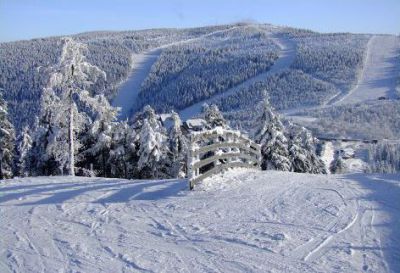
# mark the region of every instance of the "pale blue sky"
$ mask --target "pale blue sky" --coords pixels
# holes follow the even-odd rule
[[[187,27],[229,23],[246,20],[305,28],[323,32],[393,33],[400,34],[400,0],[270,0],[241,0],[201,0],[197,1],[167,0],[65,0],[0,0],[0,41],[7,41],[76,33],[95,30],[129,30],[162,27]]]

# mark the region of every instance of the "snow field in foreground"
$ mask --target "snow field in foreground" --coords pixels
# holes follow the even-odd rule
[[[398,231],[400,210],[400,176],[352,174],[343,176],[298,174],[267,171],[234,170],[207,180],[192,191],[187,191],[187,182],[183,180],[145,181],[134,181],[118,179],[63,177],[42,177],[9,180],[0,185],[0,226],[2,233],[0,240],[0,272],[400,272],[400,235]]]

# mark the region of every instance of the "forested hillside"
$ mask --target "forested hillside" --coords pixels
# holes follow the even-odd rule
[[[8,104],[11,119],[15,127],[19,130],[26,125],[31,126],[40,111],[40,102],[43,91],[49,81],[50,73],[61,57],[63,44],[62,37],[51,37],[17,42],[0,43],[0,88],[3,89],[4,97]],[[95,32],[79,34],[71,37],[76,41],[87,45],[86,57],[89,62],[98,67],[106,73],[106,81],[97,83],[89,90],[94,94],[105,94],[110,100],[115,94],[119,83],[126,79],[133,64],[131,60],[132,54],[163,45],[178,41],[185,40],[214,31],[224,29],[229,26],[210,27],[178,30],[174,29],[167,29],[136,31],[112,32]]]
[[[380,139],[384,138],[389,139],[400,139],[400,101],[398,100],[388,101],[384,100],[380,101],[362,104],[337,106],[318,110],[310,110],[300,113],[303,115],[317,118],[316,122],[312,124],[316,131],[320,135],[324,135],[359,138],[364,139]]]
[[[162,111],[173,109],[181,109],[234,86],[269,69],[274,62],[278,58],[279,48],[270,38],[265,31],[254,27],[242,27],[232,29],[226,32],[213,35],[201,40],[171,47],[163,51],[159,59],[152,68],[151,72],[143,84],[138,99],[138,109],[149,104]]]
[[[368,54],[368,47],[371,35],[342,33],[322,34],[306,30],[262,24],[243,24],[237,24],[187,29],[158,29],[137,31],[81,33],[70,37],[75,41],[85,45],[84,55],[87,62],[105,73],[105,79],[95,81],[86,90],[89,96],[103,95],[111,102],[119,90],[119,86],[136,70],[135,55],[156,49],[159,53],[147,76],[136,91],[138,96],[129,103],[138,112],[147,104],[151,105],[158,113],[183,110],[197,103],[201,105],[203,101],[216,104],[224,113],[233,126],[249,132],[257,114],[256,105],[262,98],[263,91],[267,92],[273,108],[284,113],[305,110],[301,115],[311,116],[318,119],[311,126],[318,134],[341,135],[365,138],[397,138],[399,134],[398,115],[398,103],[392,100],[347,105],[340,107],[326,107],[345,97],[357,85]],[[63,37],[46,38],[0,44],[0,88],[8,107],[9,118],[18,135],[25,126],[31,130],[43,107],[43,90],[48,86],[50,78],[62,55]],[[379,125],[382,130],[370,130]],[[279,65],[282,58],[288,59]]]

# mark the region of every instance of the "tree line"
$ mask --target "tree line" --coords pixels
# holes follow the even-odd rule
[[[72,101],[75,113],[73,139],[75,146],[74,150],[70,150],[71,141],[68,132],[71,128],[68,123],[72,120],[58,112],[70,111],[71,101],[62,103],[49,95],[47,103],[51,101],[52,105],[43,112],[36,128],[31,132],[26,126],[16,138],[11,124],[7,119],[7,108],[4,100],[0,99],[0,125],[2,126],[0,142],[1,151],[0,155],[1,179],[17,176],[59,175],[74,174],[84,176],[95,176],[143,179],[154,178],[181,178],[186,176],[186,156],[190,145],[188,140],[190,131],[182,131],[182,123],[178,114],[174,112],[170,113],[171,125],[167,128],[151,106],[147,106],[130,121],[116,121],[117,110],[110,106],[104,97],[95,97],[87,100],[99,110],[93,120],[89,119],[85,120],[85,116],[80,115],[78,109]],[[262,109],[254,139],[262,147],[262,169],[314,173],[326,173],[326,168],[316,152],[317,141],[307,129],[291,124],[286,129],[269,103],[265,98],[261,104]],[[231,128],[216,105],[204,105],[202,115],[205,122],[204,130],[218,128],[229,129]]]
[[[66,37],[63,41],[62,54],[59,62],[51,68],[49,80],[41,98],[40,114],[31,128],[25,127],[16,135],[14,128],[10,121],[7,105],[4,99],[0,99],[0,144],[1,178],[8,178],[14,176],[61,175],[65,174],[74,175],[135,178],[165,178],[185,176],[186,162],[185,158],[188,146],[187,135],[183,134],[180,118],[175,112],[170,113],[174,124],[167,129],[152,107],[146,106],[129,121],[118,122],[116,118],[118,110],[110,105],[108,100],[104,95],[89,91],[99,81],[105,81],[106,73],[96,66],[89,63],[84,54],[88,46]],[[289,141],[285,135],[283,125],[265,97],[261,119],[256,122],[261,125],[255,139],[263,146],[263,169],[275,169],[287,171],[322,172],[322,164],[318,170],[314,170],[316,159],[312,139],[305,129],[291,129]],[[203,115],[207,125],[204,129],[211,129],[217,127],[230,128],[216,105],[204,107]],[[302,153],[311,153],[310,156],[299,155]]]

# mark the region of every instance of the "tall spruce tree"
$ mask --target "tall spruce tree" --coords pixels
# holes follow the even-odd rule
[[[48,85],[44,90],[42,97],[41,107],[42,111],[36,126],[33,141],[33,147],[31,155],[31,160],[34,164],[33,168],[37,169],[37,174],[43,174],[47,175],[67,173],[74,176],[75,162],[75,157],[81,149],[82,145],[80,141],[93,120],[97,110],[101,105],[92,102],[103,100],[93,100],[89,89],[96,82],[104,80],[106,75],[103,71],[87,62],[84,55],[86,48],[84,44],[77,42],[70,38],[65,38],[63,41],[63,49],[61,58],[59,62],[56,66],[50,68],[50,79]],[[83,159],[81,155],[78,159]]]
[[[290,171],[292,168],[291,162],[289,158],[288,143],[287,139],[284,134],[284,127],[278,115],[274,113],[269,101],[268,96],[264,92],[264,98],[261,104],[261,115],[256,121],[256,130],[254,135],[255,141],[261,145],[262,161],[261,167],[265,170],[270,169],[275,170]]]

